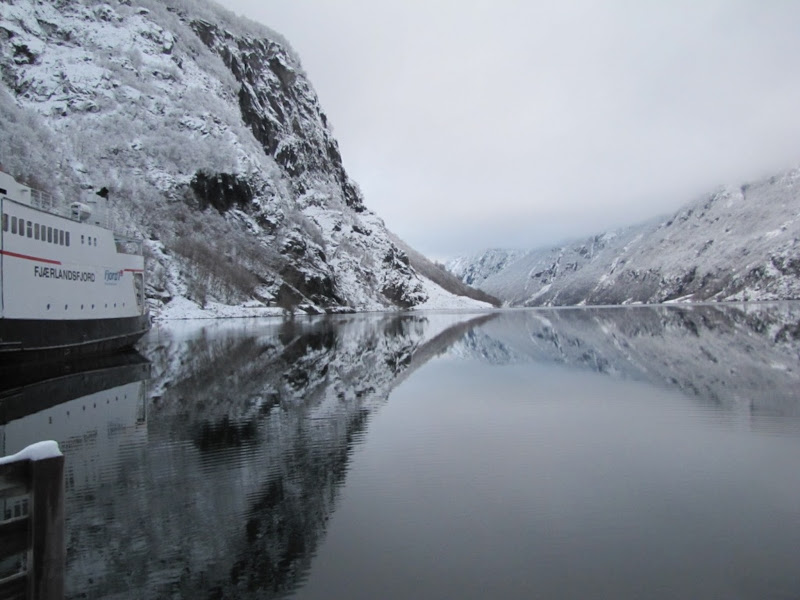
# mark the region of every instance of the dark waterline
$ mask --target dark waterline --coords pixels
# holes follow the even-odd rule
[[[39,439],[57,439],[66,456],[67,598],[145,597],[150,598],[486,598],[588,597],[599,598],[800,598],[796,554],[800,537],[800,305],[789,303],[774,306],[544,310],[472,315],[361,316],[331,319],[189,323],[154,330],[139,349],[150,362],[148,377],[137,363],[106,365],[26,387],[28,397],[52,397],[54,401],[28,415],[6,411],[1,433],[5,455]],[[28,402],[17,392],[4,407]]]

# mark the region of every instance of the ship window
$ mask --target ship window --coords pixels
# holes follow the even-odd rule
[[[48,243],[52,243],[53,239],[53,231],[52,227],[47,226],[47,241]]]
[[[81,235],[81,244],[85,244],[84,243],[85,238],[84,235]]]
[[[5,212],[2,215],[2,230],[4,231],[8,231],[9,224],[8,221],[8,216]]]
[[[66,246],[70,246],[70,233],[68,230],[65,234],[65,236]]]
[[[19,220],[19,224],[18,233],[21,237],[25,235],[25,220],[21,218]]]
[[[38,223],[34,225],[34,239],[39,240],[40,238],[40,226]]]
[[[11,218],[11,233],[16,235],[17,231],[17,217],[13,216]]]
[[[32,239],[33,235],[33,225],[31,221],[27,221],[27,237]]]
[[[60,230],[59,233],[59,245],[62,245],[62,247],[65,243],[65,232],[62,230]]]

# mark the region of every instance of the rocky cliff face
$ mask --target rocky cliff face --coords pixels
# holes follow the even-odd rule
[[[494,250],[450,263],[449,268],[464,280],[512,305],[539,306],[656,303],[675,301],[750,301],[800,298],[800,168],[756,183],[722,189],[688,205],[670,217],[600,235],[556,248],[525,252]]]
[[[278,34],[203,0],[13,1],[4,1],[0,22],[0,136],[0,161],[6,171],[69,202],[104,185],[111,191],[110,210],[116,228],[130,229],[148,239],[149,298],[156,311],[187,298],[202,306],[218,303],[306,308],[310,312],[408,308],[424,304],[439,288],[413,270],[406,256],[389,237],[382,221],[365,207],[360,191],[344,170],[338,146],[313,89],[292,49]]]

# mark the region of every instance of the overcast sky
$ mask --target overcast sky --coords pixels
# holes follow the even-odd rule
[[[219,0],[225,7],[265,24],[284,35],[298,53],[337,137],[348,174],[361,186],[368,207],[383,217],[390,229],[420,251],[439,259],[493,247],[534,247],[637,222],[673,210],[724,183],[736,184],[800,164],[800,2],[793,0],[535,1],[397,0]]]

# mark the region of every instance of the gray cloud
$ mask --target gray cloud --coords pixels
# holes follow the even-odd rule
[[[335,130],[348,172],[362,186],[367,204],[412,246],[438,257],[495,246],[537,246],[642,220],[673,209],[723,183],[735,183],[800,164],[800,3],[791,0],[630,2],[421,1],[317,0],[228,0],[222,4],[282,32],[297,50]]]

